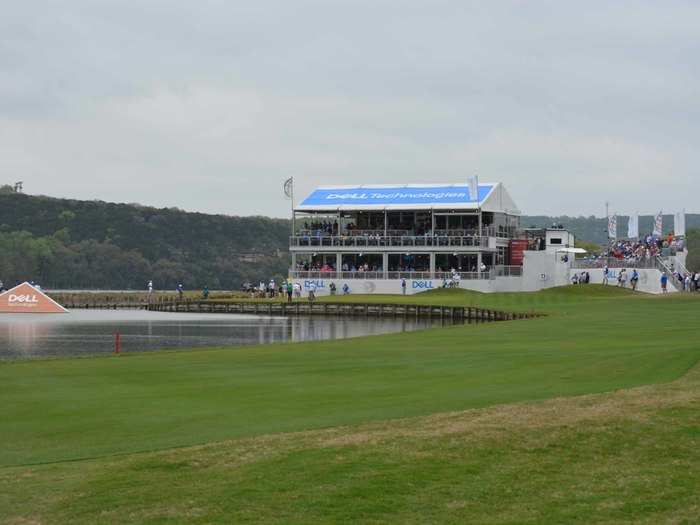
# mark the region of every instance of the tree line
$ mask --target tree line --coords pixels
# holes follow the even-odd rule
[[[173,208],[159,209],[146,206],[60,199],[0,191],[0,278],[6,285],[28,280],[53,288],[143,289],[149,279],[160,289],[174,289],[181,281],[186,288],[237,289],[243,282],[285,277],[288,267],[288,250],[289,221],[259,217],[241,217],[190,213]]]

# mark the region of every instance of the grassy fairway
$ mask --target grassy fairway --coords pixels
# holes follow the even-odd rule
[[[591,286],[525,294],[480,295],[448,290],[398,300],[442,304],[472,304],[549,313],[545,318],[322,343],[148,354],[110,358],[67,359],[0,364],[0,517],[61,516],[64,520],[105,521],[142,520],[187,517],[226,522],[228,517],[309,522],[329,515],[331,520],[381,518],[428,520],[499,519],[490,509],[505,498],[512,498],[499,520],[525,521],[546,516],[562,521],[585,520],[586,512],[610,510],[630,518],[628,503],[664,493],[658,477],[673,476],[669,493],[685,505],[698,505],[691,467],[698,467],[697,379],[637,390],[628,412],[613,402],[620,394],[472,411],[451,418],[435,416],[394,423],[389,420],[519,402],[603,392],[678,379],[700,359],[697,331],[700,301],[693,297],[650,297]],[[615,484],[614,458],[631,476],[618,498],[597,496],[593,480]],[[648,516],[668,510],[658,502],[634,509]],[[239,441],[173,451],[165,449],[235,439]],[[161,450],[115,459],[112,455]],[[354,424],[351,429],[308,431]],[[541,491],[553,491],[548,501],[538,499]],[[580,487],[571,474],[578,472],[583,476]],[[660,399],[646,407],[646,395]],[[107,505],[115,513],[99,514]],[[598,408],[609,401],[609,413]]]

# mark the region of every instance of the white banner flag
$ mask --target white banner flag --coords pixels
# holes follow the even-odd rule
[[[628,228],[628,239],[635,239],[639,237],[639,217],[637,213],[629,217]]]
[[[608,237],[611,239],[616,239],[617,237],[617,215],[613,215],[608,217]]]
[[[294,182],[293,177],[290,177],[284,182],[283,189],[284,192],[286,197],[292,199],[293,197]]]
[[[470,196],[470,201],[479,201],[478,192],[478,176],[468,177],[468,184]]]
[[[653,235],[657,237],[661,237],[663,233],[663,212],[661,211],[656,215],[654,225]]]
[[[674,219],[674,232],[675,236],[685,236],[685,209],[681,212],[676,212]]]

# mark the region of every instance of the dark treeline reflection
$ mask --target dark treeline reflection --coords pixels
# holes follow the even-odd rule
[[[122,352],[150,351],[164,349],[193,348],[326,340],[414,330],[440,325],[440,321],[408,319],[314,317],[271,317],[230,315],[180,314],[134,311],[96,311],[92,310],[51,315],[11,314],[0,315],[0,358],[17,359],[47,356],[68,356],[110,353],[114,351],[115,334],[120,333]]]

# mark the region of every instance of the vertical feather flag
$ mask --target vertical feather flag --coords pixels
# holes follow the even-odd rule
[[[628,226],[628,239],[635,239],[639,237],[639,217],[637,213],[630,216]]]
[[[663,212],[661,211],[656,215],[654,225],[653,235],[657,237],[661,237],[663,234]]]
[[[611,239],[616,239],[617,237],[617,215],[615,214],[613,215],[608,217],[608,237]]]

